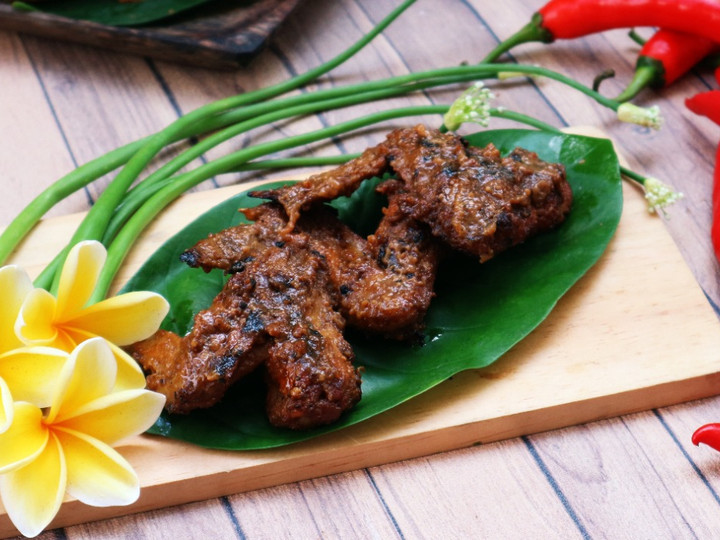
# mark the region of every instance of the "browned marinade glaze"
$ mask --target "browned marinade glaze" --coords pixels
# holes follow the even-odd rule
[[[267,402],[268,417],[275,426],[304,429],[333,422],[360,399],[360,377],[352,362],[354,354],[342,335],[346,324],[365,332],[396,339],[407,339],[418,334],[433,295],[433,286],[441,255],[451,247],[485,262],[498,253],[562,222],[571,208],[572,194],[561,165],[543,162],[536,154],[518,148],[504,159],[493,145],[473,149],[457,136],[419,126],[393,131],[386,140],[339,168],[279,189],[252,192],[272,202],[242,211],[251,222],[216,233],[184,252],[180,258],[192,267],[219,268],[233,275],[210,307],[196,316],[194,328],[184,338],[162,331],[131,350],[148,374],[148,386],[167,395],[168,411],[182,413],[216,404],[235,381],[262,365],[268,387]],[[397,176],[377,187],[389,200],[375,233],[364,239],[347,227],[324,202],[352,193],[364,179],[389,172]]]

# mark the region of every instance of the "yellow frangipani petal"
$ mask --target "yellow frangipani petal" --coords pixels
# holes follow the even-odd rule
[[[0,289],[2,296],[2,301],[0,305],[0,353],[1,353],[23,345],[15,333],[15,324],[21,306],[27,295],[33,288],[31,280],[25,271],[16,266],[5,266],[0,269]]]
[[[0,475],[4,474],[25,466],[36,458],[43,451],[47,444],[49,435],[47,428],[42,424],[42,410],[32,404],[21,402],[14,402],[13,420],[9,428],[0,435]]]
[[[13,420],[14,412],[13,399],[9,388],[6,382],[0,377],[0,434],[4,433],[10,426]]]
[[[67,490],[69,494],[86,504],[102,507],[109,506],[121,506],[130,504],[138,500],[140,489],[137,475],[128,462],[117,452],[107,445],[83,433],[58,428],[53,431],[57,435],[66,458],[68,475]]]
[[[109,342],[110,347],[116,359],[118,369],[116,381],[113,391],[120,391],[134,389],[140,389],[145,388],[146,384],[145,376],[141,368],[133,358],[119,347],[113,343]]]
[[[128,390],[111,394],[94,401],[79,409],[75,410],[73,417],[65,417],[57,424],[64,429],[69,429],[87,434],[107,444],[113,445],[121,440],[143,433],[152,426],[159,416],[165,403],[165,397],[161,394],[147,390]]]
[[[76,410],[110,393],[114,387],[117,370],[117,365],[114,357],[106,341],[101,338],[94,338],[79,344],[70,355],[64,368],[66,372],[58,378],[64,383],[53,399],[47,421],[52,423],[61,422],[63,418],[73,415]]]
[[[109,298],[88,307],[63,324],[103,337],[120,346],[129,345],[152,336],[158,329],[169,309],[169,304],[163,297],[155,293],[137,291]]]
[[[65,493],[67,474],[63,452],[55,435],[50,434],[50,440],[38,457],[27,465],[13,472],[0,476],[0,494],[9,518],[22,534],[28,537],[36,536],[48,526],[59,510]]]
[[[50,404],[45,417],[45,423],[50,426],[61,411],[74,375],[75,369],[77,362],[77,355],[71,353],[59,373],[50,399]]]
[[[66,352],[54,348],[44,347],[23,347],[0,355],[0,378],[4,379],[11,391],[14,400],[29,402],[40,408],[49,406],[58,377],[69,356]]]
[[[106,259],[106,251],[103,245],[96,241],[85,241],[77,244],[71,249],[63,266],[58,289],[56,322],[61,322],[72,318],[84,308],[96,286],[98,277]]]
[[[28,293],[23,304],[16,322],[15,331],[19,338],[28,345],[50,345],[57,339],[57,330],[53,322],[56,310],[56,299],[48,292],[42,289],[35,289]]]
[[[127,353],[122,349],[110,341],[107,342],[115,357],[118,371],[114,391],[143,388],[146,386],[145,376],[139,364]],[[81,343],[89,339],[97,338],[98,336],[76,329],[64,329],[63,333],[67,335],[68,339],[77,343]]]

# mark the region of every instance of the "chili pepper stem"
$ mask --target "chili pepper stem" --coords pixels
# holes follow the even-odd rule
[[[553,35],[541,26],[542,18],[539,13],[535,13],[530,22],[508,38],[500,43],[483,59],[482,63],[490,63],[494,62],[503,54],[519,44],[537,41],[547,43],[553,42]]]
[[[647,40],[638,34],[637,31],[633,28],[628,32],[628,36],[636,43],[641,46],[643,46],[647,41]]]
[[[615,98],[616,101],[623,102],[627,102],[636,96],[644,89],[649,86],[653,86],[658,84],[658,70],[649,65],[644,65],[637,68],[633,77],[633,78],[626,88]],[[661,83],[662,78],[660,78],[660,85]]]

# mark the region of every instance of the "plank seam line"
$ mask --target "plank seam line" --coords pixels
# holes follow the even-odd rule
[[[405,540],[403,532],[382,493],[373,476],[369,469],[365,468],[363,471],[367,477],[373,489],[378,497],[383,508],[386,513],[399,537],[403,540]]]
[[[294,67],[289,58],[279,48],[271,44],[268,48],[272,53],[276,55],[279,61],[292,77],[299,75],[299,72]],[[334,136],[330,138],[333,143],[341,154],[347,154],[348,152],[344,144],[338,136]],[[322,113],[315,113],[315,115],[323,127],[328,127],[329,123]],[[304,94],[309,92],[306,88],[302,87],[297,90]],[[315,50],[316,57],[320,58],[318,52]],[[279,129],[273,123],[275,130]],[[326,74],[331,83],[332,79]]]
[[[492,28],[485,19],[477,10],[468,0],[460,0],[460,3],[468,8],[470,11],[487,31],[495,41],[499,43],[500,39],[498,35],[494,32]]]
[[[414,71],[407,62],[401,52],[390,37],[385,35],[385,30],[381,35],[386,41],[397,55],[409,74]],[[365,15],[368,20],[373,23],[377,22],[373,19],[367,9],[356,0],[355,1],[356,5]],[[431,95],[429,89],[423,89],[420,93],[425,96],[429,103],[436,104],[436,102]],[[380,58],[384,66],[392,73],[387,61],[381,56]],[[409,95],[404,97],[409,98]]]
[[[166,97],[173,110],[178,118],[182,117],[184,114],[179,104],[175,95],[166,79],[160,72],[155,62],[151,59],[146,57],[144,58],[145,62],[162,91]],[[214,187],[216,188],[220,187],[215,177],[211,177],[211,181]],[[191,145],[195,145],[198,141],[197,137],[191,137],[189,141]],[[199,158],[203,164],[207,164],[208,160],[203,154]]]
[[[703,292],[706,298],[718,317],[720,317],[720,306],[717,305],[704,289],[702,289]]]
[[[581,521],[570,502],[562,490],[533,443],[527,436],[520,437],[533,458],[561,503],[567,513],[578,529],[584,539],[590,539],[591,536]]]
[[[713,86],[706,78],[705,73],[695,66],[690,72],[709,90],[713,90]]]
[[[32,55],[27,49],[24,38],[20,36],[23,47],[39,84],[45,100],[49,108],[54,121],[73,164],[74,169],[78,167],[78,162],[75,156],[64,128],[61,122],[43,79],[40,73],[37,65]],[[90,206],[94,205],[94,200],[87,186],[83,188]]]
[[[304,482],[298,483],[297,486],[301,498],[307,510],[308,510],[309,516],[315,529],[317,532],[317,538],[323,538],[322,529],[319,524],[315,517],[315,514],[308,500],[304,489],[304,485],[308,485],[311,487],[315,487],[314,479],[311,479]]]
[[[228,496],[219,497],[221,504],[232,524],[234,530],[237,536],[241,540],[246,540],[246,536],[230,502]]]
[[[673,507],[683,523],[693,538],[698,538],[691,523],[687,519],[672,493],[672,489],[666,484],[664,476],[656,466],[656,460],[653,460],[643,448],[641,448],[643,456],[647,459],[647,465],[657,477],[661,484],[666,490],[670,498]],[[637,437],[628,423],[628,416],[620,416],[619,420],[624,428],[639,447],[642,440]],[[663,511],[662,519],[665,520],[674,518],[669,512]]]
[[[698,465],[695,462],[682,444],[677,436],[667,423],[658,409],[653,409],[652,411],[667,432],[673,440],[702,482],[709,491],[717,503],[720,505],[720,497]]]

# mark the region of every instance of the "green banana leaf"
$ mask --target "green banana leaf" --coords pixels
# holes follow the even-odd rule
[[[216,0],[145,0],[137,2],[120,2],[116,0],[52,0],[31,4],[24,2],[12,2],[13,7],[20,10],[31,11],[39,11],[78,20],[85,20],[111,26],[133,26],[154,23],[179,14],[203,4],[211,3]]]
[[[506,154],[517,145],[535,151],[545,160],[564,163],[574,192],[574,207],[566,222],[556,230],[534,238],[484,264],[458,257],[441,265],[436,287],[437,295],[426,318],[426,341],[421,345],[383,341],[352,334],[347,336],[355,351],[358,364],[364,366],[362,401],[334,425],[305,432],[295,432],[270,426],[264,412],[264,384],[256,375],[240,382],[214,408],[194,412],[186,416],[164,414],[149,432],[213,448],[243,450],[278,447],[351,425],[381,413],[429,389],[460,371],[485,367],[495,361],[530,332],[547,316],[561,296],[599,259],[616,229],[623,206],[618,161],[608,140],[524,130],[483,131],[467,138],[476,147],[492,142]],[[163,245],[128,283],[124,290],[153,290],[165,296],[173,307],[163,327],[182,334],[190,329],[194,313],[208,306],[226,279],[219,271],[208,273],[186,267],[177,260],[180,253],[208,234],[242,222],[237,209],[260,203],[242,193],[204,214]],[[369,180],[353,196],[335,201],[341,218],[352,226],[368,229],[380,205]]]

